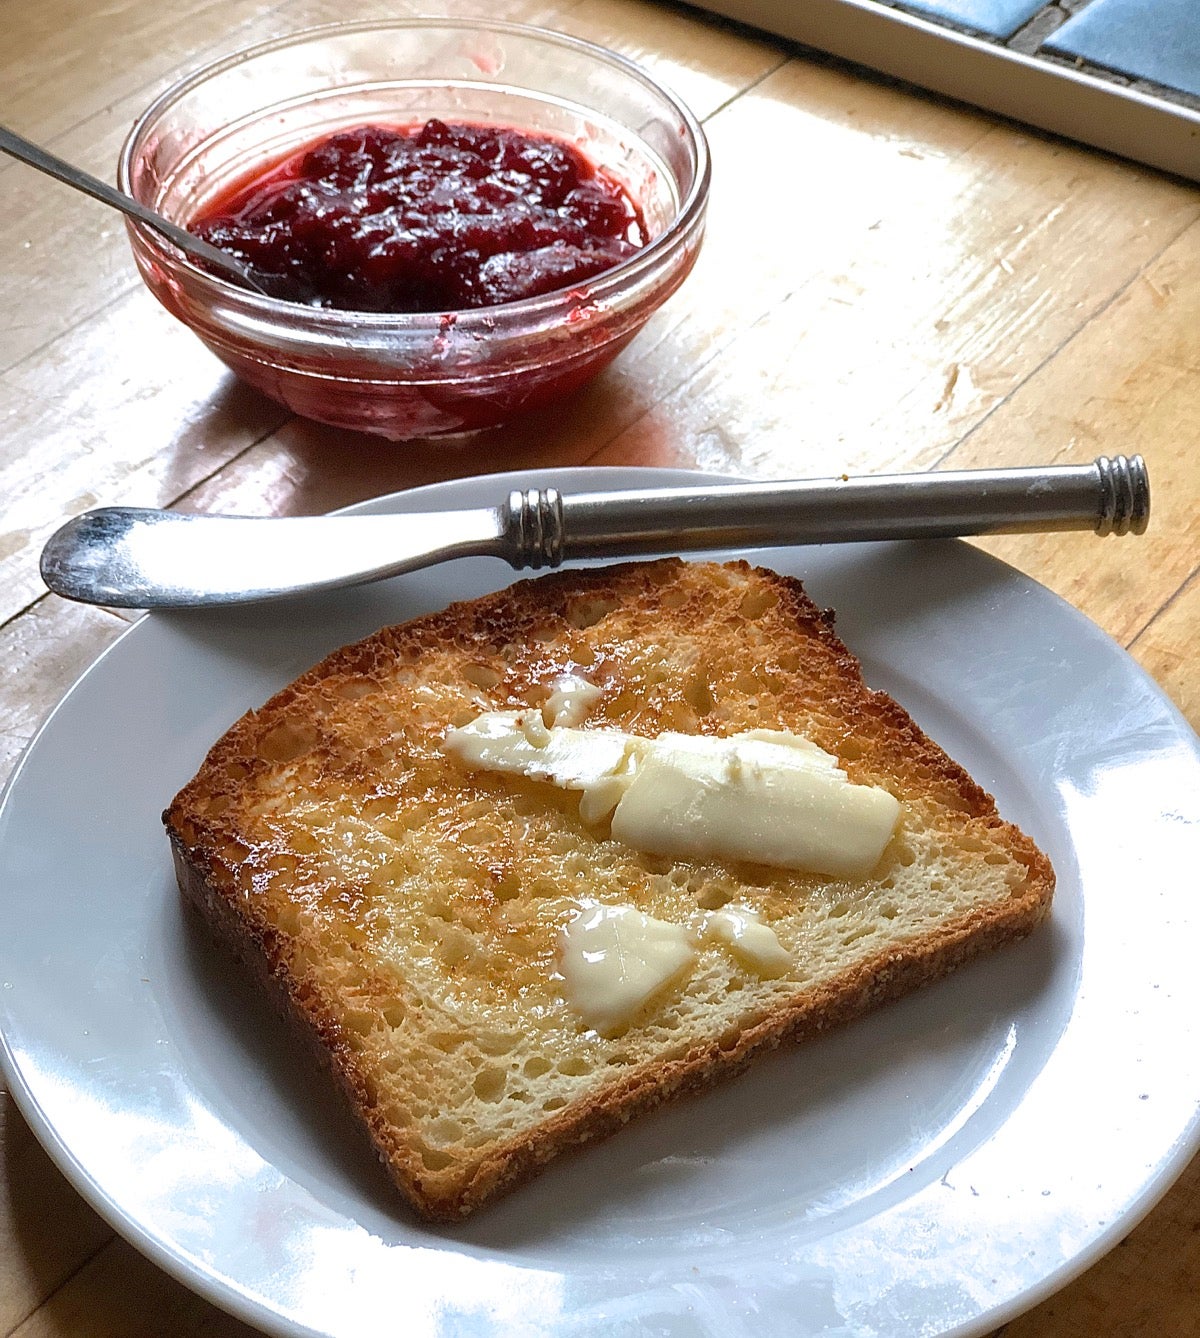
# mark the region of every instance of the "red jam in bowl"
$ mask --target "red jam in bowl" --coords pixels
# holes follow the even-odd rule
[[[244,178],[189,223],[190,231],[247,262],[273,296],[310,306],[379,313],[431,313],[491,307],[572,287],[614,267],[649,241],[641,210],[626,191],[570,144],[515,129],[430,121],[408,129],[368,125],[338,132]]]

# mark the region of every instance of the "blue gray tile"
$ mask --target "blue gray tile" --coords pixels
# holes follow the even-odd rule
[[[1046,4],[1048,0],[898,0],[897,7],[1004,40],[1013,34]]]
[[[1200,4],[1195,0],[1094,0],[1057,30],[1044,49],[1058,55],[1082,59],[1132,78],[1147,80],[1200,97]]]

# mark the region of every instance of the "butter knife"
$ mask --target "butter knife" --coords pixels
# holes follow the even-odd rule
[[[178,608],[249,603],[370,582],[458,557],[485,555],[503,559],[516,569],[554,567],[566,559],[609,558],[703,550],[878,540],[919,539],[1052,530],[1091,530],[1100,535],[1142,534],[1149,520],[1149,479],[1143,458],[1118,456],[1080,465],[961,471],[572,493],[550,487],[512,490],[495,505],[477,509],[353,516],[267,517],[191,514],[118,506],[89,511],[69,521],[50,538],[41,555],[41,576],[50,590],[75,601],[127,608]]]

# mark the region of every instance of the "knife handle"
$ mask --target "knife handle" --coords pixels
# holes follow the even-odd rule
[[[507,500],[504,554],[515,568],[556,566],[566,558],[597,558],[687,550],[929,538],[1044,531],[1091,530],[1100,535],[1144,534],[1150,511],[1149,478],[1143,458],[1139,456],[1100,457],[1089,465],[957,471],[662,489],[562,494],[555,488],[514,490]]]

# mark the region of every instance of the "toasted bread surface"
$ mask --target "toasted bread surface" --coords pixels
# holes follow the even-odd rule
[[[344,1090],[396,1183],[420,1213],[444,1221],[465,1216],[566,1149],[619,1128],[634,1115],[735,1071],[766,1047],[818,1032],[940,976],[972,956],[1027,933],[1047,914],[1055,880],[1048,860],[892,699],[864,685],[858,664],[796,580],[745,565],[664,561],[555,573],[381,632],[335,653],[229,729],[164,815],[182,891],[306,1035]],[[578,795],[522,777],[463,769],[442,751],[445,732],[487,710],[539,706],[559,674],[573,669],[602,690],[584,726],[721,735],[762,727],[800,733],[837,757],[853,782],[885,787],[901,801],[901,820],[878,865],[865,879],[834,879],[747,863],[668,860],[631,849],[580,817]],[[615,1036],[590,1031],[564,998],[556,962],[560,931],[585,900],[631,906],[680,925],[730,903],[756,911],[792,956],[788,973],[766,980],[718,944],[701,943],[692,966]]]

